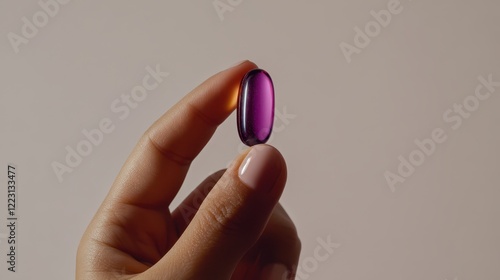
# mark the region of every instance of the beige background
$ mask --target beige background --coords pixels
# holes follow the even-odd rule
[[[291,1],[220,1],[233,7],[219,18],[211,0],[193,1],[72,1],[68,3],[16,53],[8,39],[9,31],[20,35],[24,16],[31,20],[40,7],[36,1],[1,1],[0,9],[0,82],[1,88],[0,111],[0,279],[72,279],[74,273],[76,248],[82,233],[137,139],[150,124],[185,94],[210,75],[242,59],[251,59],[272,74],[277,92],[277,110],[295,116],[276,120],[279,131],[275,131],[271,143],[283,152],[289,165],[289,180],[282,201],[297,224],[303,245],[300,267],[307,279],[454,280],[500,280],[500,148],[499,122],[500,88],[455,130],[443,118],[444,112],[474,93],[480,75],[500,82],[500,2],[494,0],[468,1],[401,0],[402,11],[348,63],[339,46],[343,42],[354,44],[355,27],[364,28],[373,18],[369,11],[386,9],[391,0]],[[241,149],[233,114],[220,129],[193,165],[180,197],[184,196],[201,180],[213,171],[225,166]],[[67,144],[74,148],[83,138],[82,129],[96,129],[102,118],[110,118],[116,128],[60,183],[51,167],[53,161],[64,162]],[[6,271],[6,167],[8,162],[18,166],[18,273]],[[400,155],[406,158],[416,148],[415,139],[429,138],[435,128],[442,128],[448,137],[404,183],[398,183],[392,192],[384,177],[386,170],[396,174]],[[113,101],[139,84],[147,73],[145,67],[158,65],[170,75],[122,120],[109,108]],[[317,238],[328,238],[341,245],[323,262],[315,260],[314,250],[319,245]]]

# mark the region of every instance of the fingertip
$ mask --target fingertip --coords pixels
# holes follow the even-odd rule
[[[213,275],[220,279],[225,277],[233,272],[238,262],[258,240],[263,233],[282,192],[286,181],[286,163],[280,152],[274,147],[267,145],[256,145],[239,155],[228,168],[225,172],[221,170],[214,175],[213,180],[218,180],[199,207],[191,221],[184,230],[182,235],[169,253],[182,255],[188,257],[197,263],[198,272],[192,272],[198,275]],[[186,255],[193,243],[197,244],[196,255]],[[164,258],[166,263],[168,258]]]
[[[280,193],[286,181],[287,172],[286,163],[283,156],[275,147],[269,145],[261,144],[252,147],[248,152],[238,168],[238,177],[243,184],[254,191],[271,192],[277,188]]]
[[[223,121],[233,112],[236,107],[239,89],[241,80],[248,71],[257,68],[257,65],[253,62],[249,60],[244,60],[244,61],[232,67],[223,70],[212,76],[193,90],[187,98],[185,99],[212,122],[219,124]]]
[[[227,69],[229,69],[241,66],[251,66],[256,68],[257,66],[253,61],[246,59],[241,61],[240,61],[234,64]]]

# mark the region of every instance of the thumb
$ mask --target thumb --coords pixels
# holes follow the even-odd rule
[[[239,156],[227,170],[205,199],[191,222],[177,242],[157,265],[163,268],[162,276],[167,268],[175,268],[177,279],[229,279],[240,260],[250,248],[254,245],[261,235],[284,188],[287,174],[285,161],[279,151],[269,145],[258,145],[251,148],[248,153]]]

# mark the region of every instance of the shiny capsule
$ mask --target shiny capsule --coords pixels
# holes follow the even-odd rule
[[[274,119],[274,104],[275,102],[273,82],[269,74],[265,71],[261,69],[255,69],[248,72],[241,81],[238,98],[237,111],[237,123],[239,136],[242,142],[249,146],[265,143],[269,138],[272,131]]]

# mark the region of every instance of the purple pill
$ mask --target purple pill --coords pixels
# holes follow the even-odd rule
[[[275,102],[273,82],[269,74],[265,71],[261,69],[253,69],[247,73],[241,81],[238,98],[237,111],[237,121],[239,136],[243,143],[250,146],[267,142],[271,134],[274,120],[274,104]]]

